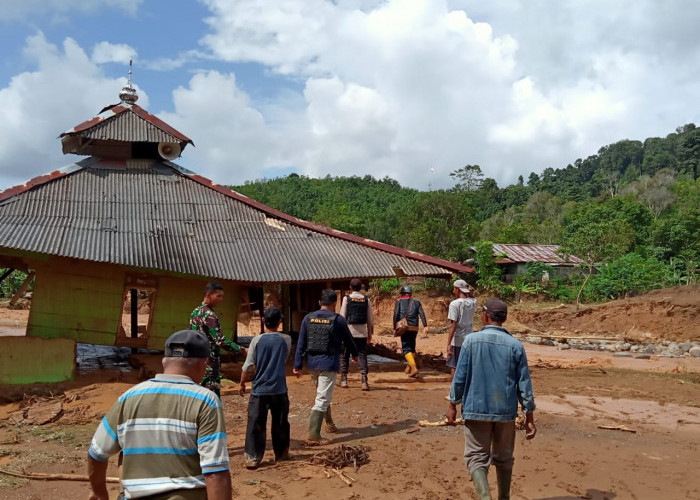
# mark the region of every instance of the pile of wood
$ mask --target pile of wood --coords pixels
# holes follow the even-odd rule
[[[356,471],[363,465],[369,463],[369,447],[360,445],[356,446],[342,444],[334,448],[317,453],[309,459],[310,463],[316,465],[321,465],[336,469],[340,469],[352,465]]]

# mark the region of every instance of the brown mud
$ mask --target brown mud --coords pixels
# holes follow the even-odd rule
[[[606,352],[565,350],[525,343],[538,407],[536,414],[539,435],[530,442],[517,435],[512,499],[566,500],[581,499],[700,499],[700,477],[695,471],[700,445],[700,358],[617,358]],[[334,418],[339,429],[328,446],[308,449],[302,444],[315,391],[308,376],[288,377],[292,442],[292,460],[275,464],[269,452],[258,471],[245,470],[243,457],[247,397],[237,395],[237,384],[225,383],[222,399],[226,412],[234,498],[442,499],[476,498],[462,459],[463,436],[461,427],[418,428],[418,420],[438,421],[444,417],[450,376],[444,370],[446,309],[441,309],[446,297],[420,297],[429,316],[431,334],[417,338],[424,371],[418,379],[407,379],[400,361],[370,366],[371,391],[362,393],[356,365],[352,369],[349,389],[336,388],[333,400]],[[100,417],[122,391],[138,381],[138,372],[100,371],[79,376],[75,381],[44,388],[43,394],[0,406],[0,470],[72,474],[86,474],[86,449]],[[576,317],[576,306],[553,307],[549,304],[525,303],[514,306],[506,326],[525,334],[519,325],[535,334],[550,331],[559,335],[640,336],[644,341],[653,340],[698,340],[698,288],[666,290],[597,306],[586,306],[592,311]],[[0,474],[0,499],[87,498],[88,485],[80,482],[27,480]],[[369,463],[356,470],[351,466],[342,471],[352,479],[349,487],[336,474],[308,462],[315,453],[342,444],[370,446]],[[393,300],[379,306],[378,350],[396,357],[397,340],[389,335],[390,320],[386,311],[393,310]],[[233,379],[240,365],[225,364],[226,375]],[[496,496],[495,472],[489,473],[492,495]],[[110,460],[109,476],[117,475],[115,460]],[[109,489],[115,499],[118,487]],[[40,426],[41,419],[54,420]]]

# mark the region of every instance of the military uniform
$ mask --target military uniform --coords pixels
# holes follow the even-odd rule
[[[190,326],[192,330],[196,330],[201,332],[209,339],[211,350],[206,369],[205,375],[200,384],[209,389],[215,393],[220,397],[221,378],[221,362],[220,357],[222,348],[235,352],[240,352],[242,348],[224,336],[221,332],[221,328],[219,320],[212,308],[204,302],[194,310],[190,317]]]

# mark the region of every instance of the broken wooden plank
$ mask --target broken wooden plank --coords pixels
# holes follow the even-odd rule
[[[59,473],[51,474],[41,473],[19,472],[11,471],[0,468],[0,474],[3,474],[15,477],[38,480],[56,480],[79,481],[89,482],[89,478],[87,475],[63,474],[57,474]],[[120,483],[120,478],[116,477],[106,477],[106,483]]]
[[[440,421],[434,421],[422,420],[417,423],[421,427],[432,427],[449,426],[453,426],[463,424],[464,420],[458,417],[452,424],[445,419]]]
[[[599,425],[596,427],[600,429],[611,430],[616,430],[633,433],[635,433],[638,431],[629,428],[623,425],[608,426],[606,425]]]

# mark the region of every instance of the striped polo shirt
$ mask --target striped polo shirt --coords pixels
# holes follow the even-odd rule
[[[204,474],[227,471],[229,463],[223,408],[219,399],[213,392],[195,383],[185,375],[159,374],[155,378],[137,385],[123,394],[103,418],[93,438],[88,454],[97,461],[103,462],[116,453],[123,451],[122,483],[127,498],[137,498],[164,493],[180,489],[202,489],[203,498],[206,498]]]

